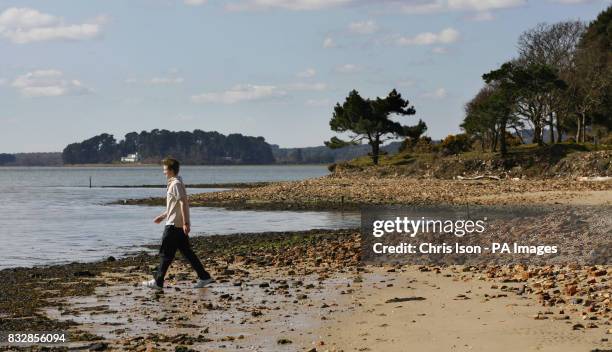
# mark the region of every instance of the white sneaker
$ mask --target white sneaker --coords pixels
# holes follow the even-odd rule
[[[157,284],[155,279],[153,279],[151,280],[142,282],[142,285],[149,288],[157,290],[162,290],[163,288]]]
[[[213,279],[211,278],[207,279],[201,280],[203,279],[198,279],[197,283],[194,286],[194,288],[202,288],[208,285],[213,282]]]

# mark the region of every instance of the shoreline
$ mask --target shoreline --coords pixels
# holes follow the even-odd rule
[[[394,205],[443,204],[463,204],[488,205],[497,204],[520,204],[525,202],[548,203],[575,201],[577,199],[599,195],[605,199],[612,199],[612,180],[602,181],[580,181],[572,179],[522,180],[450,180],[395,177],[362,179],[328,176],[298,181],[281,181],[220,191],[194,194],[190,195],[190,206],[219,207],[231,210],[354,210],[369,206]],[[166,200],[161,197],[119,200],[107,204],[161,206]]]
[[[216,183],[194,184],[185,184],[186,188],[226,188],[230,189],[239,188],[252,188],[265,186],[270,184],[273,182],[265,181],[260,181],[258,182],[245,182],[223,183]],[[120,185],[98,186],[94,186],[91,188],[165,188],[168,186],[160,184],[158,185],[152,184],[147,185]]]
[[[159,163],[113,163],[109,164],[69,164],[47,165],[0,165],[0,169],[4,167],[9,168],[42,168],[46,167],[53,168],[76,168],[80,167],[95,168],[122,167],[160,167]],[[278,163],[272,164],[182,164],[182,166],[208,166],[212,167],[227,166],[270,166],[268,167],[281,166],[329,166],[329,163],[306,163],[300,164]]]

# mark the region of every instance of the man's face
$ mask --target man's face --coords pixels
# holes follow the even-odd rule
[[[169,166],[163,165],[163,171],[164,175],[168,178],[170,178],[174,176],[174,174],[172,170],[167,167]]]

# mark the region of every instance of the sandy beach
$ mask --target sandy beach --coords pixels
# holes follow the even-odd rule
[[[605,332],[595,328],[583,329],[576,325],[584,323],[577,312],[571,312],[566,309],[541,307],[529,294],[519,294],[522,283],[505,283],[501,280],[487,280],[478,274],[461,272],[461,268],[453,268],[436,271],[423,271],[415,267],[407,267],[390,272],[384,268],[377,268],[363,277],[363,281],[352,297],[351,310],[334,316],[334,321],[320,329],[320,335],[325,338],[329,350],[360,351],[405,351],[407,346],[412,350],[427,351],[589,351],[595,348],[611,348]],[[402,302],[401,299],[415,299]]]

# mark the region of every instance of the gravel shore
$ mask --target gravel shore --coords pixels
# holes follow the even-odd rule
[[[545,201],[547,193],[553,198],[563,198],[590,191],[612,191],[612,181],[600,182],[577,181],[572,179],[522,180],[478,180],[470,181],[408,178],[404,177],[395,177],[363,179],[356,177],[335,177],[331,175],[319,178],[299,181],[276,182],[257,187],[236,189],[216,192],[193,194],[190,199],[191,206],[202,206],[223,207],[231,209],[268,209],[273,210],[306,209],[315,210],[356,209],[368,205],[397,204],[480,204],[521,203],[526,195],[541,193]],[[119,204],[142,205],[163,205],[165,198],[146,198],[120,201]],[[562,195],[554,194],[562,191]]]

